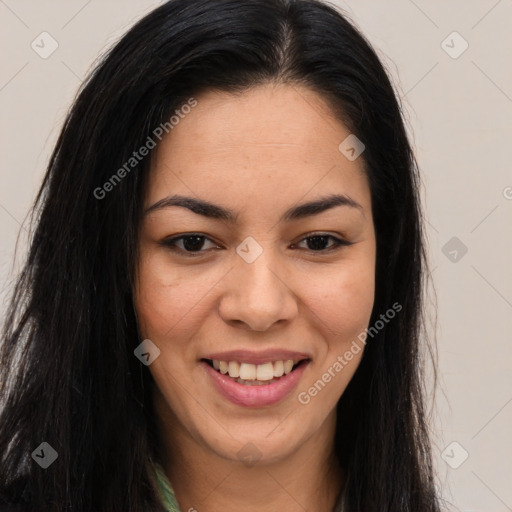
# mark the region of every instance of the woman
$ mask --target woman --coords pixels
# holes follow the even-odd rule
[[[0,425],[0,495],[7,506],[42,511],[256,510],[261,511],[438,511],[424,403],[421,360],[422,292],[426,265],[418,193],[418,173],[393,89],[381,63],[364,37],[334,8],[315,0],[171,0],[142,19],[104,57],[81,89],[59,138],[35,205],[38,217],[28,259],[15,290],[3,337],[1,392],[4,401]]]

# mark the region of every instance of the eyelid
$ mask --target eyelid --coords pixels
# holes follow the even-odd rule
[[[325,254],[340,247],[353,245],[353,242],[348,241],[347,239],[341,236],[336,236],[329,233],[323,232],[315,232],[307,234],[300,239],[297,243],[302,242],[310,238],[321,237],[329,238],[334,240],[334,244],[327,248],[322,250],[316,251],[308,249],[303,249],[309,252],[319,254]],[[296,245],[295,242],[292,246]]]
[[[319,255],[326,254],[341,248],[341,247],[353,245],[354,242],[350,242],[342,236],[337,236],[324,232],[312,232],[301,236],[301,237],[298,241],[291,244],[292,248],[299,243],[306,241],[310,238],[319,237],[323,237],[332,239],[335,242],[330,246],[328,248],[316,251],[305,248],[299,248],[299,249],[310,253]],[[196,233],[192,232],[183,234],[162,240],[160,244],[170,249],[180,253],[186,257],[196,257],[211,251],[211,249],[195,251],[186,251],[180,248],[176,247],[176,243],[179,241],[189,237],[199,237],[211,242],[216,245],[219,246],[212,238],[202,233]]]
[[[200,233],[187,233],[167,238],[159,243],[165,247],[180,253],[188,257],[196,257],[208,252],[212,249],[206,250],[202,250],[194,252],[192,251],[186,251],[176,246],[177,242],[186,238],[193,237],[200,237],[218,246],[218,244],[210,237],[204,234]]]

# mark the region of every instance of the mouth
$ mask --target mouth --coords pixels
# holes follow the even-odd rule
[[[305,365],[311,360],[308,358],[297,360],[283,360],[271,361],[261,364],[254,364],[237,361],[227,361],[208,359],[204,358],[200,360],[207,364],[217,372],[230,378],[235,382],[247,386],[264,386],[277,382],[285,376],[297,370],[300,365]]]
[[[297,360],[280,360],[257,364],[248,363],[241,361],[225,361],[213,359],[201,358],[200,364],[218,393],[226,399],[238,406],[251,407],[264,407],[276,404],[291,394],[292,390],[298,385],[303,373],[312,360],[308,358]]]

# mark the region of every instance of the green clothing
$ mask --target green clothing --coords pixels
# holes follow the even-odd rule
[[[181,512],[173,491],[172,487],[160,464],[154,462],[154,465],[158,483],[158,489],[163,503],[166,508],[166,512]]]
[[[158,483],[158,489],[163,503],[167,512],[181,512],[173,491],[171,484],[164,472],[163,468],[156,462],[154,465]],[[343,512],[344,508],[343,502],[344,502],[343,492],[337,502],[333,512]]]

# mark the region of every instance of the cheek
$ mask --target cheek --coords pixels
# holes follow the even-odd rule
[[[309,297],[307,305],[321,321],[322,326],[327,330],[326,338],[339,337],[339,342],[347,342],[349,337],[356,336],[367,327],[372,311],[374,300],[375,285],[373,265],[342,265],[321,276],[310,278],[305,284],[311,291],[303,296]]]
[[[180,391],[182,387],[180,383],[188,377],[187,371],[195,356],[195,348],[193,338],[195,328],[202,323],[200,318],[204,309],[200,307],[206,291],[209,287],[205,280],[199,281],[192,278],[183,278],[180,268],[170,266],[164,255],[143,253],[139,261],[137,286],[135,293],[135,306],[142,338],[148,338],[160,348],[160,356],[148,367],[159,389],[167,391],[166,396],[167,401],[172,404],[173,410],[181,410],[183,405]]]
[[[364,329],[368,324],[373,306],[374,301],[375,285],[373,269],[359,269],[361,270],[345,274],[341,276],[338,290],[339,304],[338,316],[341,322],[341,327],[345,326],[351,328]]]
[[[297,396],[299,403],[308,407],[313,407],[318,418],[323,418],[332,411],[354,375],[361,361],[365,346],[358,338],[366,329],[370,319],[374,301],[374,274],[372,265],[344,265],[343,268],[332,269],[329,275],[321,278],[317,276],[310,281],[314,291],[310,295],[310,302],[306,305],[315,313],[317,327],[322,334],[324,342],[319,348],[317,363],[312,366],[311,370]]]
[[[197,315],[201,313],[201,303],[207,290],[212,286],[208,284],[209,279],[195,279],[188,271],[185,279],[182,270],[178,267],[171,267],[164,256],[156,254],[150,255],[141,254],[138,276],[138,284],[135,296],[136,308],[142,335],[151,339],[153,338],[162,340],[167,339],[171,334],[174,339],[179,339],[178,332],[182,333],[190,323],[197,320]]]

